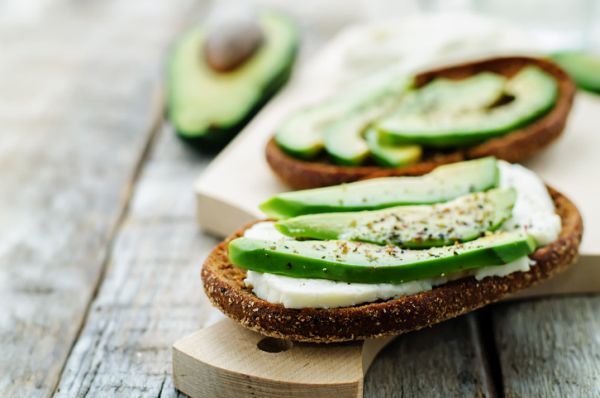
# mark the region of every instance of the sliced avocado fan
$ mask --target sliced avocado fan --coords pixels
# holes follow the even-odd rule
[[[348,88],[317,104],[302,109],[292,114],[277,130],[275,134],[275,139],[278,145],[285,151],[300,159],[312,159],[324,149],[326,131],[339,131],[353,138],[358,137],[365,126],[383,111],[387,110],[390,100],[397,100],[413,83],[412,79],[393,71],[388,71],[352,85]],[[358,150],[351,148],[348,155],[344,154],[344,148],[340,149],[339,161],[345,163],[353,164],[365,157],[361,153],[365,146],[359,144]],[[349,145],[355,145],[354,141]]]
[[[264,35],[263,43],[247,61],[231,71],[224,73],[213,70],[206,61],[201,50],[206,38],[205,26],[190,31],[178,41],[170,55],[167,82],[167,109],[168,115],[178,135],[185,140],[200,147],[219,147],[229,141],[251,118],[262,106],[288,79],[294,62],[298,44],[297,30],[288,18],[278,13],[264,12],[259,15],[259,23]]]
[[[516,197],[516,190],[510,189],[496,189],[466,195],[444,204],[394,207],[382,210],[370,211],[305,215],[280,221],[275,224],[276,228],[284,234],[296,238],[305,238],[329,240],[345,240],[394,245],[409,248],[424,248],[450,245],[456,242],[465,242],[478,238],[487,232],[496,230],[506,220],[511,216]]]
[[[430,173],[416,177],[388,177],[371,179],[337,186],[288,192],[276,195],[259,206],[262,211],[270,217],[282,219],[307,214],[381,209],[395,206],[421,204],[430,204],[444,202],[470,193],[485,191],[498,186],[499,180],[499,172],[496,159],[491,157],[439,166]]]
[[[418,144],[434,147],[452,147],[470,145],[498,136],[503,135],[535,120],[553,107],[558,95],[558,84],[550,74],[535,66],[528,66],[523,68],[505,84],[502,97],[497,97],[494,84],[489,84],[493,89],[488,92],[494,95],[480,95],[477,90],[481,83],[475,83],[471,86],[466,82],[467,87],[457,87],[462,82],[440,82],[437,87],[430,88],[426,86],[413,92],[398,109],[375,124],[374,128],[397,144]],[[463,102],[469,95],[473,97],[466,106]],[[462,91],[468,91],[472,94],[462,93],[458,95]]]
[[[354,283],[402,283],[414,280],[437,277],[447,274],[488,266],[502,265],[532,253],[535,249],[535,241],[524,232],[512,232],[498,233],[465,243],[458,243],[454,245],[420,250],[403,249],[396,246],[383,246],[367,243],[334,240],[322,241],[299,241],[282,239],[273,241],[241,237],[229,242],[229,259],[236,266],[250,270],[299,278],[309,278],[326,279]]]

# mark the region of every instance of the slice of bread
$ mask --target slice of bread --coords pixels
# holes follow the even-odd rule
[[[441,77],[459,80],[484,71],[488,71],[511,77],[526,65],[535,65],[552,75],[557,80],[559,92],[556,104],[547,114],[517,130],[474,146],[442,151],[426,150],[422,162],[399,168],[385,168],[374,165],[356,166],[341,166],[332,163],[326,155],[315,161],[304,161],[293,157],[286,153],[271,138],[266,147],[266,159],[272,169],[288,186],[298,189],[334,185],[359,180],[380,171],[386,171],[392,175],[421,175],[442,164],[487,156],[492,156],[512,162],[518,162],[528,158],[555,140],[564,129],[576,90],[575,84],[563,70],[555,64],[547,60],[527,57],[499,57],[437,69],[418,74],[415,82],[417,87],[422,86],[436,78]]]
[[[472,277],[461,279],[436,287],[429,291],[389,300],[347,307],[329,309],[317,308],[292,309],[260,299],[244,284],[245,271],[232,265],[228,258],[227,244],[231,240],[242,235],[247,226],[235,233],[215,248],[204,262],[201,275],[206,293],[213,304],[228,316],[242,325],[264,335],[304,342],[325,343],[341,342],[399,334],[420,329],[469,312],[499,300],[511,293],[533,285],[563,271],[576,261],[583,228],[581,216],[573,203],[559,192],[548,188],[562,221],[562,229],[558,240],[537,250],[530,256],[537,263],[527,272],[516,272],[504,277],[489,277],[479,281]]]

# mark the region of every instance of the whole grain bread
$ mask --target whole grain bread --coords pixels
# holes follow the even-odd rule
[[[312,308],[292,309],[260,299],[252,293],[251,289],[244,285],[245,271],[231,264],[228,258],[227,245],[230,240],[240,236],[248,226],[238,231],[216,247],[204,262],[201,274],[205,290],[212,303],[228,316],[242,325],[267,336],[305,342],[324,343],[341,342],[399,334],[420,329],[469,312],[499,300],[511,293],[533,285],[565,270],[576,261],[583,228],[581,216],[573,203],[559,192],[548,188],[562,221],[562,228],[559,238],[551,244],[538,249],[530,256],[536,262],[528,272],[516,272],[504,277],[489,277],[479,281],[472,277],[461,279],[436,287],[429,291],[390,300],[334,309]]]
[[[576,90],[575,84],[560,67],[548,60],[528,57],[498,57],[433,70],[419,74],[415,78],[416,87],[420,87],[436,78],[441,77],[459,80],[484,71],[488,71],[511,77],[526,65],[536,65],[554,77],[558,83],[559,94],[555,106],[544,116],[525,126],[502,136],[488,140],[474,146],[441,151],[427,150],[419,163],[399,168],[385,168],[374,165],[356,166],[342,166],[333,164],[326,155],[315,161],[306,161],[295,158],[286,153],[271,138],[266,147],[266,159],[271,168],[288,186],[298,189],[334,185],[358,180],[379,172],[389,175],[421,175],[442,164],[488,156],[492,156],[512,162],[518,162],[528,158],[548,145],[563,132]]]

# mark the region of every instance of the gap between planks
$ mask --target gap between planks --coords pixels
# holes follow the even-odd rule
[[[50,390],[52,396],[55,394],[62,378],[65,368],[74,348],[77,343],[87,321],[92,305],[98,294],[100,288],[105,277],[107,268],[112,252],[114,241],[128,214],[130,202],[135,191],[135,186],[139,178],[146,160],[147,160],[163,124],[164,94],[164,90],[158,84],[153,93],[150,124],[146,134],[147,138],[143,145],[137,160],[121,196],[120,207],[115,221],[109,230],[108,234],[106,247],[100,268],[98,277],[93,287],[92,293],[85,309],[76,333],[72,341],[55,383]]]

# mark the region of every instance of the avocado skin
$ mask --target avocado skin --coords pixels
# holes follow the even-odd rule
[[[297,42],[290,53],[289,61],[264,90],[263,94],[246,115],[235,124],[226,126],[212,126],[206,130],[191,132],[179,130],[173,125],[176,135],[184,142],[193,148],[201,152],[210,153],[214,153],[220,150],[226,145],[253,119],[267,102],[287,83],[293,72],[297,51],[299,46]],[[170,119],[170,109],[172,101],[167,101],[166,116]]]
[[[276,242],[242,237],[235,239],[228,244],[229,260],[236,266],[253,271],[299,278],[323,279],[353,283],[402,283],[410,281],[435,277],[486,266],[503,265],[534,252],[536,245],[532,237],[516,232],[505,234],[515,237],[496,245],[476,245],[488,238],[482,238],[466,244],[474,247],[457,254],[453,246],[448,247],[448,253],[444,256],[438,256],[397,265],[380,265],[375,257],[372,265],[343,263],[312,256],[302,255],[304,245],[314,245],[316,241],[290,241]],[[326,241],[335,245],[346,245],[348,251],[354,252],[354,247],[369,244],[340,241]],[[279,251],[276,244],[294,246],[293,253]]]

